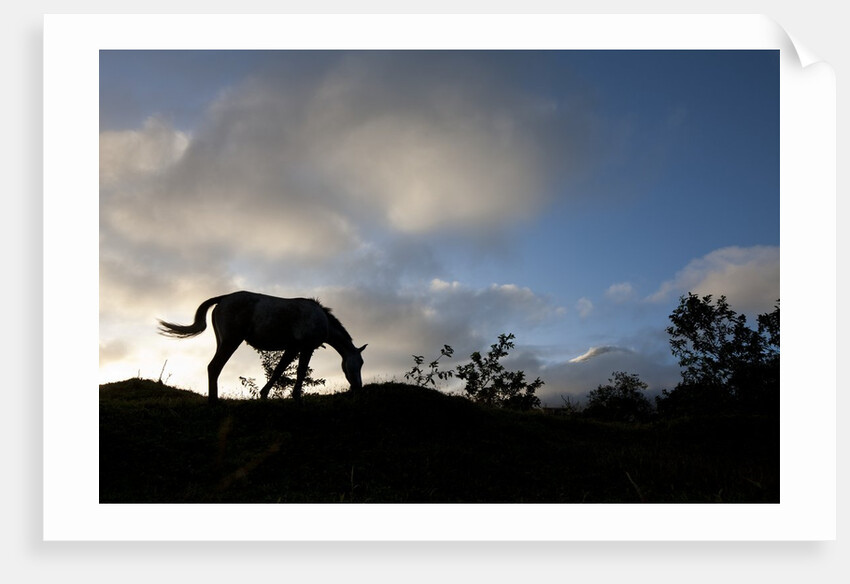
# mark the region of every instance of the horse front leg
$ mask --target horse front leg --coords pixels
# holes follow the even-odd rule
[[[295,384],[293,388],[293,397],[296,402],[300,402],[302,395],[302,388],[303,382],[306,377],[313,351],[311,350],[303,350],[300,355]]]
[[[260,392],[260,399],[266,399],[271,389],[274,385],[279,380],[286,368],[290,365],[297,355],[297,351],[290,349],[286,349],[278,364],[275,368],[271,376]]]

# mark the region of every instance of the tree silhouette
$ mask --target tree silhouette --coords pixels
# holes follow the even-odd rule
[[[589,417],[608,420],[630,422],[647,420],[652,412],[652,405],[644,394],[649,385],[639,379],[638,375],[614,371],[608,385],[600,385],[588,394],[588,399],[584,414]]]
[[[271,389],[269,394],[269,398],[283,398],[287,389],[295,385],[298,361],[296,360],[286,368],[281,376]],[[261,362],[267,382],[271,377],[272,373],[282,357],[284,351],[273,351],[257,350],[261,358]],[[240,381],[252,397],[259,397],[259,389],[254,378],[239,377]],[[312,377],[313,369],[309,366],[302,387],[324,386],[327,381],[323,378],[316,379]]]
[[[680,303],[670,316],[672,325],[667,328],[673,355],[677,357],[682,368],[682,380],[672,392],[664,391],[656,401],[660,411],[675,409],[707,410],[734,407],[753,411],[774,412],[778,405],[779,375],[779,301],[772,312],[758,316],[758,330],[747,327],[746,317],[729,308],[725,295],[713,300],[712,295],[701,296],[691,293],[680,298]]]
[[[516,337],[511,333],[499,335],[497,344],[493,344],[485,357],[476,351],[470,355],[471,362],[457,367],[457,377],[467,382],[464,389],[472,401],[487,405],[522,410],[532,409],[540,406],[540,400],[534,393],[545,383],[538,377],[528,384],[525,380],[525,373],[521,371],[509,371],[499,362],[515,346],[512,340]]]

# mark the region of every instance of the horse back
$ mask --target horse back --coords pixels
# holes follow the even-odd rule
[[[249,292],[238,292],[228,296],[218,304],[214,318],[223,322],[222,332],[228,331],[240,336],[253,347],[261,350],[314,349],[327,341],[329,325],[327,315],[323,307],[315,300],[303,298],[281,298]]]

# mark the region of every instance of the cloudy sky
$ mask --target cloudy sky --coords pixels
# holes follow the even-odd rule
[[[681,294],[726,294],[733,309],[753,317],[772,309],[779,294],[779,51],[345,52],[102,51],[100,58],[100,382],[137,376],[169,378],[169,383],[206,394],[206,366],[216,347],[212,332],[180,342],[156,335],[156,318],[188,324],[203,299],[241,289],[288,297],[316,297],[332,308],[359,345],[366,343],[364,381],[401,380],[417,355],[434,358],[445,343],[455,348],[455,365],[495,342],[499,333],[515,333],[517,347],[506,364],[546,382],[538,393],[545,402],[560,406],[563,396],[585,394],[620,370],[638,374],[654,392],[673,387],[680,376],[664,330]],[[240,394],[239,376],[263,378],[256,352],[244,345],[225,367],[220,380],[221,394]],[[344,386],[337,354],[330,349],[317,352],[312,364],[331,390]]]

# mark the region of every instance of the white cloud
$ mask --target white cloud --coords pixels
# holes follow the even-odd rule
[[[394,229],[411,234],[449,228],[487,228],[530,216],[537,211],[555,177],[577,167],[578,159],[555,158],[553,145],[581,141],[576,112],[569,117],[552,103],[522,92],[513,80],[514,74],[502,68],[497,75],[488,58],[469,59],[459,54],[416,54],[416,66],[402,54],[366,55],[349,54],[320,76],[303,111],[304,120],[299,142],[316,156],[325,171],[330,172],[335,187],[380,216]]]
[[[447,282],[442,280],[438,278],[434,278],[430,284],[430,290],[433,292],[442,292],[461,289],[461,284],[457,281]]]
[[[584,318],[590,315],[594,308],[593,303],[588,299],[582,296],[576,303],[576,309],[581,317]]]
[[[634,290],[630,282],[626,282],[612,284],[606,291],[605,297],[615,302],[625,302],[634,296]]]
[[[579,356],[569,360],[570,363],[576,363],[583,362],[607,353],[616,352],[631,352],[627,349],[613,346],[601,346],[589,348],[587,352]]]
[[[99,153],[100,163],[100,180],[102,188],[114,186],[135,176],[161,172],[177,163],[186,151],[190,141],[188,134],[175,130],[158,118],[151,116],[140,130],[108,131],[100,133]]]
[[[101,133],[101,219],[109,238],[119,238],[182,254],[206,250],[279,259],[324,260],[367,244],[376,229],[411,235],[457,228],[467,235],[492,233],[492,229],[526,219],[538,212],[555,180],[581,165],[581,150],[569,146],[583,141],[587,130],[578,110],[565,111],[542,98],[523,93],[512,80],[515,73],[497,73],[487,60],[469,60],[457,54],[419,54],[414,68],[403,53],[370,54],[350,53],[301,71],[272,71],[224,91],[189,138],[153,116],[140,130]]]
[[[727,247],[712,252],[703,257],[692,261],[671,280],[664,282],[658,290],[647,299],[653,302],[661,302],[690,292],[701,295],[711,294],[717,297],[725,295],[731,307],[738,312],[760,313],[769,312],[779,298],[780,259],[778,247],[768,246],[756,246],[747,248],[737,247]]]

